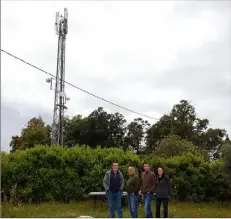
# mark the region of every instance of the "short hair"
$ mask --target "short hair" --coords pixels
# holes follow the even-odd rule
[[[144,162],[143,165],[148,164],[150,167],[150,163],[148,162]]]
[[[118,161],[114,160],[112,163],[112,165],[116,163],[118,164]]]
[[[136,172],[135,168],[132,166],[131,166],[127,169],[131,169],[135,172]]]

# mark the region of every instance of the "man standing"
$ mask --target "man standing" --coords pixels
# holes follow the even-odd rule
[[[156,178],[155,173],[150,170],[150,166],[149,163],[144,163],[144,172],[142,172],[141,177],[141,194],[143,195],[144,201],[144,205],[146,216],[146,218],[151,218],[153,217],[151,209],[151,202],[153,198],[153,193],[155,192],[156,184]]]
[[[105,188],[109,203],[109,209],[110,217],[113,218],[115,217],[114,206],[114,202],[116,202],[116,207],[118,218],[122,218],[123,217],[122,210],[122,196],[124,185],[124,178],[122,172],[118,170],[118,162],[114,161],[113,161],[112,165],[112,169],[106,172],[106,173],[103,180],[103,184],[104,188]]]
[[[134,167],[130,167],[128,168],[129,180],[127,181],[126,188],[128,195],[128,201],[130,213],[132,218],[138,218],[138,200],[139,196],[140,180],[138,176],[137,176],[135,172],[135,168]]]

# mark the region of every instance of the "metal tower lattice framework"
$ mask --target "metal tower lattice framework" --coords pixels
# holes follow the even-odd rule
[[[66,37],[68,30],[68,13],[66,7],[64,10],[64,16],[60,15],[59,16],[59,12],[56,13],[56,20],[55,25],[56,33],[58,36],[58,40],[57,63],[56,74],[55,85],[55,89],[53,89],[52,84],[53,78],[46,79],[49,84],[50,82],[50,89],[55,91],[54,103],[53,118],[52,130],[51,139],[51,145],[57,144],[58,145],[63,145],[64,135],[63,131],[64,125],[64,112],[67,108],[65,103],[70,99],[66,96],[65,91],[65,83],[64,85],[65,77],[65,55]]]

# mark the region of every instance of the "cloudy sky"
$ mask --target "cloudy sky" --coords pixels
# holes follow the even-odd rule
[[[158,118],[171,110],[172,106],[182,99],[187,99],[195,106],[199,117],[209,119],[212,128],[224,128],[231,134],[231,32],[231,1],[180,1],[176,2],[172,1],[74,1],[1,1],[1,48],[34,64],[45,70],[54,74],[56,69],[57,36],[54,27],[56,10],[63,13],[64,6],[68,8],[69,16],[69,31],[67,36],[66,53],[66,80],[78,86],[114,102],[141,113]],[[20,134],[21,129],[29,119],[35,116],[42,116],[47,123],[52,121],[53,100],[54,94],[45,81],[47,76],[40,72],[1,52],[1,149],[9,152],[9,143],[12,135]],[[118,112],[123,113],[129,121],[137,116],[98,100],[71,87],[67,86],[65,91],[71,100],[68,104],[67,115],[81,114],[86,115],[101,105],[110,112]]]

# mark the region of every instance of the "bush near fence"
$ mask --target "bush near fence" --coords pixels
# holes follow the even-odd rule
[[[33,200],[69,202],[83,199],[85,195],[92,191],[104,191],[102,181],[105,173],[111,166],[111,162],[116,159],[119,163],[120,168],[127,181],[127,168],[132,165],[139,170],[145,160],[139,157],[130,151],[125,152],[120,149],[113,148],[99,149],[92,149],[88,147],[81,147],[65,148],[58,146],[45,146],[39,145],[34,148],[18,151],[9,154],[1,153],[1,180],[2,196],[9,201],[24,201]],[[158,166],[162,166],[173,181],[173,198],[179,200],[206,201],[226,201],[231,200],[231,186],[223,169],[224,164],[222,160],[211,162],[207,162],[201,157],[197,155],[196,156],[189,152],[183,155],[168,158],[164,158],[151,156],[144,159],[149,161],[153,170],[156,172]]]

